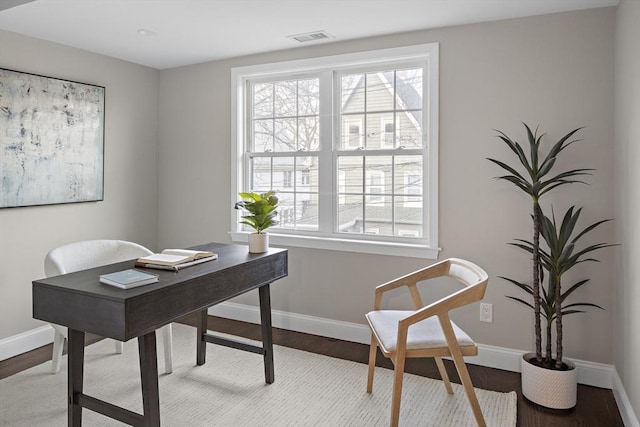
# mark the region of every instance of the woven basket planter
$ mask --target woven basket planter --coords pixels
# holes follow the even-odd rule
[[[577,393],[577,370],[572,362],[565,360],[562,361],[570,368],[565,371],[554,370],[538,367],[528,362],[535,357],[535,353],[527,353],[523,355],[521,363],[521,369],[522,391],[524,396],[529,400],[539,405],[553,409],[568,409],[572,408],[576,405]]]

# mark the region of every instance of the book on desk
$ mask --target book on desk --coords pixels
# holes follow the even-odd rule
[[[132,269],[125,270],[107,274],[100,275],[99,279],[101,283],[117,287],[123,289],[129,289],[144,285],[158,282],[158,275],[144,272]]]
[[[169,270],[177,270],[217,259],[217,254],[209,251],[201,251],[182,249],[166,249],[162,252],[138,258],[134,267],[145,268],[151,268]]]

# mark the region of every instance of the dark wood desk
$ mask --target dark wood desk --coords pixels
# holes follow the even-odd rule
[[[271,249],[265,254],[249,254],[247,246],[216,244],[212,243],[191,248],[218,252],[218,259],[177,271],[151,270],[159,275],[159,282],[127,290],[123,290],[99,283],[99,275],[132,268],[135,260],[128,261],[45,279],[33,281],[33,318],[68,326],[68,426],[82,426],[82,407],[101,413],[130,425],[141,426],[160,426],[156,337],[155,330],[190,313],[197,312],[199,316],[197,332],[196,364],[205,364],[206,342],[214,343],[264,355],[265,383],[274,382],[273,351],[269,284],[288,275],[288,252],[283,249]],[[92,397],[83,393],[84,336],[88,332],[122,341],[138,337],[143,403],[143,414],[139,414]],[[207,334],[207,308],[253,289],[259,290],[262,331],[262,347],[255,346]]]

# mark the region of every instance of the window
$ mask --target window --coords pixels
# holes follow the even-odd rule
[[[300,177],[300,182],[301,186],[310,186],[311,181],[310,177],[311,178],[310,170],[302,170],[300,174],[301,178]]]
[[[381,125],[380,127],[382,135],[382,143],[384,148],[393,148],[395,140],[395,131],[394,133],[395,125],[393,119],[383,118],[381,121]]]
[[[414,172],[413,174],[410,172],[405,175],[405,189],[404,187],[405,194],[412,195],[422,195],[422,178],[421,174]]]
[[[283,172],[283,187],[289,188],[293,187],[293,171],[291,170],[287,170]]]
[[[433,258],[437,258],[437,119],[438,45],[430,44],[409,47],[237,68],[231,70],[235,93],[232,99],[233,129],[232,192],[277,190],[280,201],[278,226],[270,229],[273,244]],[[238,223],[237,211],[232,212],[232,236],[234,241],[246,241],[246,231]]]
[[[380,202],[384,199],[382,198],[383,190],[384,172],[378,171],[373,171],[369,173],[367,191],[368,195],[367,199],[369,204],[373,204],[377,202]]]
[[[357,148],[362,146],[363,138],[361,131],[362,127],[362,123],[361,119],[355,118],[350,118],[343,121],[344,125],[344,129],[343,134],[344,141],[348,147],[353,148]]]

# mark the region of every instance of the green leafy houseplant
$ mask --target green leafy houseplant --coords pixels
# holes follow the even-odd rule
[[[235,203],[235,209],[242,210],[247,214],[242,216],[241,224],[247,225],[254,229],[258,234],[262,234],[268,228],[277,224],[278,222],[275,218],[277,214],[278,199],[275,195],[275,191],[269,191],[265,193],[247,192],[240,192],[239,195],[243,200]]]
[[[500,131],[498,136],[516,156],[520,166],[513,167],[501,161],[489,158],[488,160],[501,167],[507,174],[495,178],[510,182],[529,196],[532,201],[533,238],[531,242],[532,264],[532,284],[530,288],[533,301],[531,305],[534,311],[535,353],[538,365],[543,365],[542,354],[541,306],[543,299],[540,292],[542,277],[542,265],[540,257],[540,246],[539,241],[544,215],[540,206],[540,201],[543,196],[553,189],[563,185],[578,182],[584,182],[575,178],[585,175],[589,175],[592,169],[573,169],[553,175],[551,173],[555,165],[557,157],[562,151],[578,140],[571,140],[571,137],[582,128],[574,129],[554,144],[547,155],[543,159],[540,153],[540,144],[544,135],[532,132],[529,126],[524,123],[527,134],[529,157],[521,145]],[[508,278],[513,283],[519,283]]]

